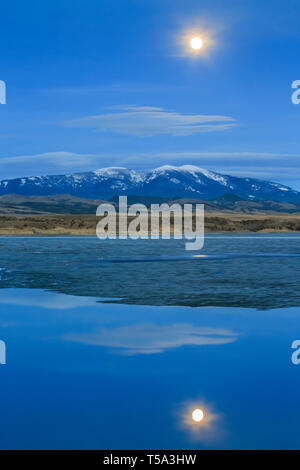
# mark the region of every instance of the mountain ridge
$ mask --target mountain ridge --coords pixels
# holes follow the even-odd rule
[[[160,197],[172,199],[184,198],[200,200],[208,200],[224,196],[226,194],[231,194],[247,201],[273,201],[281,203],[291,203],[300,205],[300,192],[282,184],[269,181],[246,177],[239,177],[215,172],[191,165],[185,165],[178,167],[169,165],[165,165],[152,170],[144,171],[133,170],[122,167],[108,167],[86,172],[57,175],[33,176],[4,180],[0,180],[0,196],[11,194],[27,196],[50,196],[68,194],[75,197],[90,199],[102,199],[107,200],[120,195],[127,195]]]

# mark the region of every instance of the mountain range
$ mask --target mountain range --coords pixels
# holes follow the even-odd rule
[[[68,195],[78,198],[101,200],[109,200],[121,195],[129,195],[143,198],[148,197],[170,199],[190,199],[208,201],[231,195],[239,200],[255,202],[264,201],[273,201],[278,203],[300,205],[300,192],[282,184],[252,178],[231,176],[188,165],[179,167],[171,166],[164,166],[147,171],[137,171],[119,167],[110,167],[88,172],[60,175],[35,176],[4,180],[0,181],[0,196],[10,195],[29,196],[47,196]]]

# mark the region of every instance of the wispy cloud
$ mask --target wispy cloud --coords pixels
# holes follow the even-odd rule
[[[99,155],[79,154],[73,152],[61,151],[55,152],[46,152],[41,154],[31,155],[25,155],[0,158],[1,179],[21,177],[24,176],[36,176],[50,174],[62,174],[66,172],[74,172],[87,171],[91,169],[101,162],[101,158]]]
[[[161,353],[171,348],[175,348],[186,345],[194,345],[198,346],[207,345],[220,345],[234,342],[237,338],[237,334],[230,330],[198,327],[188,324],[159,325],[151,323],[118,327],[109,329],[103,328],[94,333],[76,334],[72,333],[64,335],[63,339],[90,345],[102,346],[112,348],[116,352],[129,355],[140,354],[152,354]]]
[[[74,127],[83,127],[95,129],[101,132],[112,132],[133,135],[143,137],[149,137],[161,134],[166,134],[176,136],[188,136],[194,134],[218,131],[224,131],[232,128],[236,126],[235,120],[231,117],[227,116],[211,115],[190,115],[167,111],[162,108],[146,106],[126,106],[115,108],[115,112],[84,117],[80,119],[72,120],[63,123],[67,126]]]
[[[15,137],[14,135],[6,134],[0,134],[0,139],[6,139],[15,138]]]

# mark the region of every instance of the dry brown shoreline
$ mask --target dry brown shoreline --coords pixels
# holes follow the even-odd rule
[[[20,235],[43,236],[54,236],[67,235],[72,236],[95,235],[96,226],[100,219],[94,215],[74,215],[67,214],[63,215],[15,216],[0,216],[0,236],[5,235],[16,236]],[[262,214],[258,215],[233,214],[216,213],[205,216],[205,232],[233,233],[250,232],[258,233],[287,232],[300,232],[300,215],[283,214],[273,215]]]

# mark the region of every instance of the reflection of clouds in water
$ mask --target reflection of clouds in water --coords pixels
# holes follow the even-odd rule
[[[113,299],[103,298],[96,299],[92,297],[74,296],[57,293],[42,291],[38,289],[22,289],[18,288],[16,293],[15,289],[1,289],[1,304],[27,306],[38,307],[48,309],[61,310],[94,306],[97,300],[111,300]]]
[[[8,328],[13,327],[17,325],[18,325],[18,323],[13,321],[4,321],[0,323],[0,328]]]
[[[179,427],[187,432],[191,440],[203,443],[205,445],[224,438],[225,437],[225,433],[223,420],[224,416],[216,411],[213,405],[202,399],[200,399],[193,401],[187,401],[179,406],[176,412],[177,420]],[[193,410],[198,408],[204,411],[204,416],[203,420],[199,422],[195,422],[192,417]]]
[[[112,328],[103,328],[94,333],[75,334],[71,333],[63,336],[63,339],[90,345],[104,346],[121,350],[121,353],[129,355],[138,354],[150,354],[161,353],[168,349],[179,347],[185,345],[220,345],[230,343],[235,341],[237,336],[233,331],[229,330],[199,327],[189,324],[183,324],[161,325],[149,323]]]

